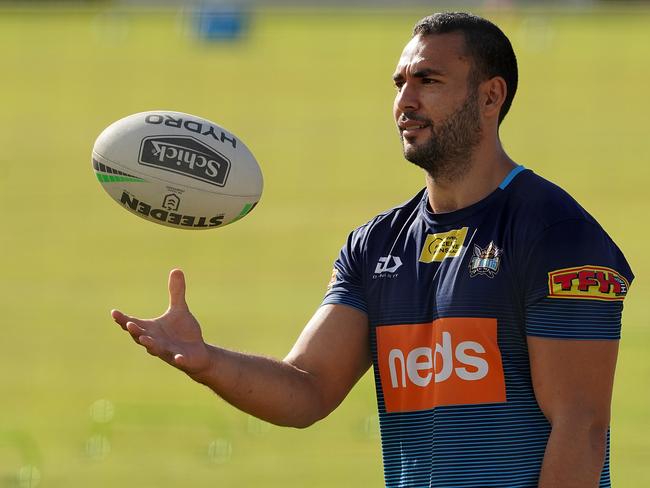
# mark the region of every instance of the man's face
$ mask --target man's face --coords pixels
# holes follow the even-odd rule
[[[469,167],[472,150],[479,144],[481,136],[481,128],[477,89],[470,81],[471,62],[465,53],[463,36],[460,32],[414,37],[404,49],[393,77],[397,90],[394,106],[394,115],[403,145],[405,158],[426,170],[434,179],[441,177],[452,180],[462,175]]]

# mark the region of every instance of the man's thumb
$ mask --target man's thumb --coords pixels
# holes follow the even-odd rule
[[[184,275],[181,269],[174,269],[170,272],[168,285],[169,291],[169,309],[188,309],[185,299],[185,292],[186,288]]]

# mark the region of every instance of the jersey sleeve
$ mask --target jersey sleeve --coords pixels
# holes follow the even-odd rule
[[[353,307],[367,313],[368,309],[363,284],[362,274],[363,270],[363,236],[359,228],[349,235],[346,243],[341,250],[338,257],[335,261],[331,279],[324,299],[321,305],[330,304],[341,304]]]
[[[559,223],[547,228],[532,245],[527,265],[523,268],[525,293],[526,335],[531,336],[566,339],[616,340],[620,338],[623,302],[634,276],[622,253],[600,226],[593,222],[577,219]]]

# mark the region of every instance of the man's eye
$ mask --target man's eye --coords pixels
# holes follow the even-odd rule
[[[425,84],[434,84],[440,82],[436,79],[430,78],[422,78],[422,83]]]
[[[399,92],[404,84],[404,82],[395,82],[394,85],[398,92]]]

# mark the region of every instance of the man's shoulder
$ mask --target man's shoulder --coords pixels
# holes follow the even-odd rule
[[[567,268],[580,264],[597,264],[620,270],[631,281],[633,275],[621,251],[602,226],[567,192],[555,184],[535,174],[531,170],[521,174],[522,178],[513,186],[508,199],[509,205],[510,225],[513,241],[521,251],[521,259],[527,259],[537,252],[537,259],[545,259],[553,264],[554,269]],[[544,269],[545,273],[552,269]]]
[[[422,203],[424,197],[425,189],[421,189],[415,196],[408,200],[385,211],[378,214],[368,221],[353,230],[353,234],[362,235],[367,236],[376,232],[384,233],[391,228],[401,228],[406,221],[416,218],[419,214]]]
[[[540,228],[546,228],[562,222],[578,220],[598,225],[594,218],[565,190],[556,184],[540,176],[530,170],[522,173],[512,186],[510,194],[510,202],[521,218],[537,223]]]

